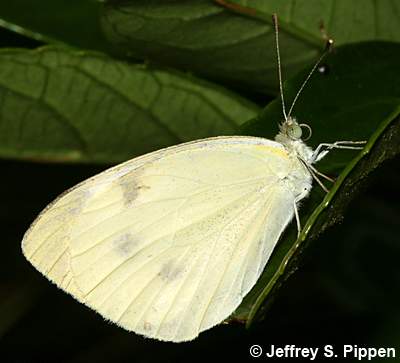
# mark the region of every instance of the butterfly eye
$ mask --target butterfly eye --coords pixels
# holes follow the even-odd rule
[[[293,124],[288,127],[287,132],[288,135],[291,139],[296,140],[300,139],[302,135],[302,131],[301,127],[297,124]]]

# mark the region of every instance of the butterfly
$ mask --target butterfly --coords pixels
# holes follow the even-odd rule
[[[224,136],[202,139],[162,149],[133,159],[111,168],[75,186],[61,195],[40,213],[24,236],[22,243],[23,253],[33,266],[59,287],[109,320],[129,331],[160,340],[178,342],[193,340],[200,333],[218,324],[232,314],[259,278],[285,228],[294,218],[301,231],[298,209],[299,202],[310,193],[313,178],[324,188],[318,176],[327,178],[313,166],[333,148],[360,149],[356,142],[338,142],[331,144],[321,144],[313,151],[302,139],[302,130],[310,127],[299,123],[290,115],[298,96],[323,57],[317,62],[297,94],[287,115],[283,98],[278,36],[278,17],[274,16],[278,63],[278,71],[284,118],[275,140],[246,136]]]

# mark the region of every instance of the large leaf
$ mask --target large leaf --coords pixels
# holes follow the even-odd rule
[[[323,173],[339,176],[329,192],[326,196],[318,186],[314,187],[310,197],[303,205],[300,211],[303,228],[300,237],[296,240],[296,228],[292,225],[285,233],[258,283],[235,314],[234,318],[251,324],[255,316],[261,317],[277,288],[298,268],[300,256],[308,242],[314,240],[327,228],[341,219],[345,208],[359,189],[369,174],[380,164],[400,152],[400,77],[397,60],[400,55],[400,44],[377,42],[369,42],[356,45],[339,47],[326,61],[327,72],[315,74],[294,109],[294,113],[301,122],[305,122],[311,126],[313,131],[312,138],[308,144],[313,147],[322,142],[332,142],[340,140],[369,140],[362,152],[343,150],[333,151],[316,166]],[[270,137],[276,132],[276,126],[282,115],[280,100],[277,100],[266,107],[260,116],[243,127],[243,132]],[[285,85],[286,100],[292,100],[306,74],[303,73]]]
[[[107,0],[102,17],[102,23],[106,37],[128,56],[191,70],[197,73],[218,81],[239,84],[260,90],[272,92],[276,90],[276,64],[275,43],[271,17],[273,12],[277,12],[280,18],[280,30],[282,59],[284,72],[288,77],[298,71],[315,58],[323,47],[324,40],[319,27],[322,20],[326,31],[339,44],[365,40],[400,40],[400,32],[397,31],[400,6],[395,0],[382,0],[375,2],[362,0],[350,1],[331,0],[322,2],[318,0],[266,1],[262,0],[244,1],[220,1],[200,0],[187,2],[170,0],[152,0],[144,2]]]
[[[59,48],[47,47],[32,51],[17,49],[1,50],[0,58],[0,155],[6,157],[48,160],[91,161],[112,163],[127,159],[133,156],[173,144],[203,137],[234,133],[238,125],[255,116],[259,110],[257,106],[218,86],[185,75],[139,65],[131,65],[116,61],[102,54],[77,52]]]
[[[271,92],[276,86],[276,61],[274,36],[271,30],[271,24],[235,14],[207,0],[194,1],[189,3],[166,0],[152,0],[147,2],[127,1],[108,1],[103,11],[102,22],[106,37],[122,51],[133,58],[150,60],[156,63],[172,65],[177,68],[187,69],[212,79],[225,82],[242,84],[257,88],[269,88]],[[300,69],[318,54],[319,49],[323,46],[323,40],[307,39],[295,39],[282,28],[283,57],[287,73],[292,74]]]
[[[296,37],[303,39],[309,38],[317,42],[323,36],[328,35],[334,39],[336,45],[340,45],[369,40],[377,40],[400,41],[400,35],[398,31],[398,22],[400,11],[400,3],[395,0],[383,0],[379,1],[365,0],[355,0],[351,1],[341,0],[288,0],[284,1],[278,0],[215,0],[215,2],[238,14],[240,14],[269,23],[273,13],[277,13],[282,27]]]
[[[92,0],[43,0],[39,2],[27,0],[0,1],[0,26],[46,43],[62,43],[84,48],[98,50],[110,50],[103,36],[101,31],[98,17],[100,4]]]

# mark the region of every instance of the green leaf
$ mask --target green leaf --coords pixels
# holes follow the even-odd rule
[[[153,0],[142,2],[130,0],[125,1],[107,0],[102,16],[102,25],[107,39],[125,54],[136,59],[143,59],[188,70],[217,81],[263,91],[275,93],[277,88],[276,75],[276,59],[275,42],[271,16],[273,12],[277,12],[280,18],[280,39],[284,73],[288,78],[315,59],[324,46],[324,37],[319,25],[323,21],[326,31],[339,44],[348,43],[362,40],[400,40],[400,34],[397,30],[400,5],[395,0],[382,0],[375,2],[362,0],[350,1],[327,1],[311,0],[283,1],[279,0],[271,1],[258,0],[248,1],[219,1],[201,0],[189,3],[170,0]]]
[[[203,137],[234,133],[238,125],[255,116],[259,111],[258,107],[221,87],[179,73],[138,65],[129,65],[98,53],[78,52],[60,48],[46,47],[38,50],[9,49],[0,51],[0,156],[27,159],[104,162],[116,162],[166,146]]]
[[[371,1],[359,0],[348,1],[338,0],[289,0],[285,1],[277,0],[266,1],[262,0],[214,0],[218,3],[236,13],[241,14],[270,23],[272,14],[277,13],[282,27],[296,37],[303,39],[308,38],[318,42],[324,34],[334,39],[336,45],[372,40],[400,41],[400,35],[398,31],[398,25],[400,10],[400,5],[398,1],[392,0]]]
[[[46,0],[38,2],[27,0],[0,1],[0,26],[45,43],[60,43],[67,44],[72,46],[95,50],[109,51],[110,47],[105,40],[101,30],[98,18],[100,3],[92,0]]]
[[[276,60],[274,35],[271,28],[271,24],[243,16],[239,16],[209,1],[198,1],[187,4],[170,0],[152,0],[147,2],[128,1],[124,2],[112,1],[107,2],[102,15],[102,23],[106,37],[123,52],[132,58],[149,60],[159,64],[171,65],[177,68],[187,69],[214,80],[231,84],[241,84],[255,89],[268,88],[270,92],[276,88]],[[286,73],[291,74],[298,71],[315,57],[324,44],[322,40],[312,41],[295,39],[284,30],[281,31],[282,43],[286,45],[282,50]]]
[[[339,174],[329,193],[325,195],[319,186],[315,186],[310,196],[302,205],[300,213],[303,228],[300,237],[296,241],[296,227],[292,224],[286,231],[280,241],[261,278],[234,315],[233,319],[246,321],[248,325],[263,316],[277,289],[298,267],[301,261],[301,256],[309,242],[316,239],[327,228],[336,223],[342,218],[345,208],[361,187],[368,175],[382,163],[400,152],[400,77],[397,60],[400,55],[400,45],[395,43],[375,42],[368,42],[340,47],[326,60],[327,72],[314,74],[295,107],[293,113],[300,122],[304,122],[312,127],[313,133],[311,140],[307,143],[314,148],[321,142],[332,142],[340,140],[369,140],[362,152],[347,150],[334,150],[317,165],[318,170],[331,176]],[[271,138],[276,132],[277,124],[282,117],[280,100],[276,100],[267,106],[258,118],[247,123],[242,129],[244,133],[265,136]],[[306,71],[285,84],[284,91],[289,106],[308,71]]]

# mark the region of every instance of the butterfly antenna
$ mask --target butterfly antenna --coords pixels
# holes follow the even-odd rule
[[[328,39],[326,43],[326,46],[324,51],[320,57],[311,70],[299,89],[293,101],[288,113],[288,117],[290,117],[292,111],[297,100],[314,72],[324,58],[329,52],[333,44],[333,40],[332,39]]]
[[[280,59],[279,40],[278,19],[277,14],[273,14],[272,17],[273,22],[275,30],[275,40],[277,57],[278,67],[278,72],[279,84],[281,101],[282,105],[282,109],[283,115],[285,120],[287,120],[284,98],[282,82],[281,62]]]

